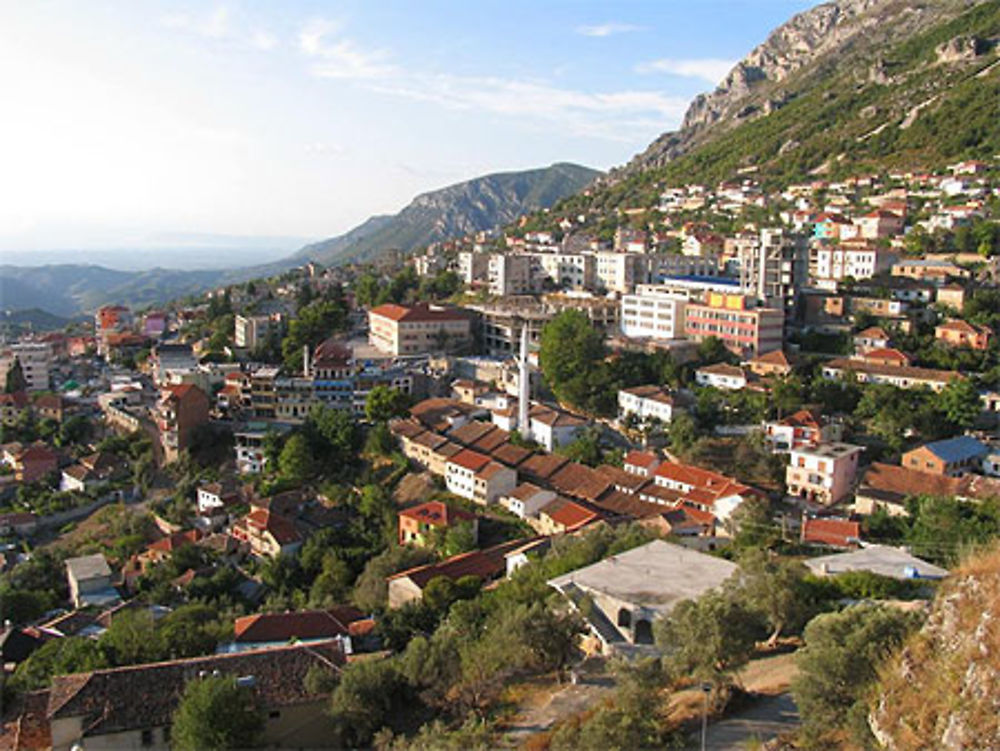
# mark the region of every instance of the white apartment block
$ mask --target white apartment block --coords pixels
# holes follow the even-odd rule
[[[623,295],[621,305],[621,330],[624,335],[631,338],[645,338],[665,340],[683,338],[685,309],[688,301],[683,295],[660,292],[646,288],[635,294]]]
[[[48,344],[40,342],[22,342],[9,345],[0,350],[0,386],[5,381],[7,374],[14,364],[15,359],[20,362],[21,368],[29,391],[41,391],[48,390],[50,385],[51,355],[51,349]]]
[[[854,248],[842,246],[824,247],[820,246],[813,249],[810,273],[819,282],[836,282],[851,278],[858,280],[869,279],[881,272],[889,270],[896,259],[896,255],[875,247]]]
[[[645,385],[618,391],[619,419],[624,419],[630,415],[634,415],[645,424],[651,417],[668,424],[678,409],[674,399],[665,389],[655,385]]]
[[[532,256],[523,254],[502,254],[497,253],[488,255],[487,280],[490,294],[501,296],[528,294],[536,291],[532,271]]]
[[[609,291],[626,294],[634,291],[635,285],[646,281],[646,256],[631,253],[599,252],[595,254],[595,284]]]
[[[532,255],[534,263],[534,273],[541,279],[547,278],[554,286],[573,289],[589,289],[594,286],[595,274],[595,259],[592,253],[563,253],[536,253]]]
[[[268,316],[250,316],[236,315],[234,325],[234,343],[237,348],[253,349],[263,342],[267,336],[272,322]]]
[[[489,262],[489,254],[481,252],[467,251],[463,251],[458,254],[458,273],[464,284],[468,286],[472,285],[477,282],[484,281],[487,277]]]
[[[394,355],[418,355],[460,349],[472,342],[471,318],[461,310],[422,303],[418,303],[410,307],[392,304],[385,304],[369,311],[369,339],[371,344],[381,351]]]
[[[843,443],[824,443],[814,447],[792,448],[789,463],[786,469],[786,484],[789,495],[797,496],[827,505],[835,504],[844,499],[852,491],[860,456],[864,449],[860,446]]]

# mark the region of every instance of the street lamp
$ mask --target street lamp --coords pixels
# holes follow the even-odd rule
[[[706,751],[707,735],[707,721],[709,698],[712,688],[710,683],[705,682],[700,685],[704,696],[702,720],[701,739],[701,751]]]

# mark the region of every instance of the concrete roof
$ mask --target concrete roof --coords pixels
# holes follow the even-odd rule
[[[569,584],[605,594],[631,604],[644,606],[665,615],[680,601],[696,598],[705,592],[719,586],[737,570],[737,564],[657,539],[649,543],[548,581],[549,585],[561,591]]]
[[[98,553],[90,555],[67,559],[65,562],[68,570],[74,577],[78,581],[100,577],[110,577],[111,571],[103,554]]]
[[[901,549],[882,545],[870,545],[853,552],[836,554],[814,558],[804,561],[810,570],[817,574],[833,575],[854,571],[868,571],[873,573],[898,579],[915,578],[907,574],[907,568],[914,569],[918,578],[942,578],[950,574],[947,570],[922,560]]]

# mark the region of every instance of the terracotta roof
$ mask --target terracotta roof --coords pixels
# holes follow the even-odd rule
[[[25,391],[18,391],[11,393],[0,393],[0,405],[8,405],[20,410],[29,404],[29,399]]]
[[[940,382],[946,383],[951,380],[965,378],[960,373],[953,371],[938,370],[908,366],[898,366],[877,364],[841,358],[837,358],[824,364],[825,368],[843,371],[858,371],[878,375],[907,378],[917,380]]]
[[[469,417],[478,413],[486,414],[488,411],[481,407],[467,404],[454,399],[446,398],[432,398],[420,402],[410,408],[410,414],[428,428],[435,430],[444,431],[453,426],[451,420],[460,417]]]
[[[609,465],[601,465],[596,468],[596,472],[609,480],[616,488],[625,492],[635,492],[648,483],[653,482],[650,478],[625,471],[624,469]]]
[[[506,443],[491,451],[493,458],[511,467],[517,467],[531,457],[533,453],[531,450],[510,443]]]
[[[985,500],[991,498],[1000,498],[1000,480],[969,474],[958,477],[953,477],[920,471],[899,466],[875,462],[866,471],[861,481],[859,494],[890,502],[901,503],[908,498],[920,495],[926,495],[947,497],[952,496],[973,500]]]
[[[182,384],[178,385],[171,385],[164,387],[162,397],[164,399],[175,399],[182,401],[192,396],[200,395],[205,396],[204,392],[194,384]]]
[[[379,306],[370,311],[370,315],[378,316],[399,322],[424,322],[447,321],[469,320],[469,315],[460,309],[435,306],[425,303],[419,303],[409,307],[390,303]]]
[[[864,353],[860,358],[867,362],[884,361],[890,361],[896,363],[901,366],[908,366],[911,361],[909,356],[897,349],[893,348],[878,348]]]
[[[645,452],[634,450],[630,450],[625,456],[623,460],[623,464],[633,466],[645,468],[649,469],[658,463],[659,459],[654,452]]]
[[[575,462],[568,462],[550,477],[549,481],[553,488],[562,493],[591,499],[597,497],[611,486],[611,481],[595,472],[591,467]]]
[[[389,423],[390,430],[394,435],[412,439],[425,432],[425,428],[416,421],[412,419],[394,419]]]
[[[476,519],[476,515],[461,509],[454,509],[439,501],[428,501],[428,502],[399,511],[397,516],[409,518],[438,527],[447,527],[454,523]]]
[[[340,606],[327,610],[315,610],[279,613],[263,613],[237,618],[234,622],[234,641],[243,643],[288,642],[293,639],[306,640],[330,638],[349,634],[349,624],[365,617],[361,611],[349,606]]]
[[[554,427],[559,427],[578,426],[587,424],[587,420],[576,416],[562,410],[556,409],[539,404],[535,404],[530,407],[529,415],[530,419]]]
[[[600,518],[597,513],[569,499],[563,498],[558,498],[542,508],[539,513],[547,516],[555,523],[563,527],[564,531],[571,531]]]
[[[449,463],[453,463],[466,469],[477,472],[487,465],[491,461],[489,457],[469,449],[463,449],[449,459]]]
[[[739,378],[746,378],[746,374],[743,369],[738,366],[732,365],[725,363],[717,363],[710,365],[698,368],[696,372],[705,374]]]
[[[434,577],[443,576],[455,580],[468,575],[476,576],[485,581],[489,580],[506,571],[506,562],[505,557],[508,552],[524,545],[527,540],[521,539],[506,542],[486,549],[473,551],[457,555],[440,562],[415,567],[388,577],[389,582],[394,579],[407,577],[422,590]]]
[[[476,450],[484,453],[491,454],[499,448],[507,443],[510,434],[502,429],[498,428],[497,429],[485,434],[470,446]]]
[[[526,460],[518,468],[518,472],[522,473],[530,479],[543,482],[547,480],[562,467],[569,462],[568,458],[555,454],[547,454],[541,453],[533,456]]]
[[[256,508],[244,518],[247,524],[270,533],[279,545],[285,545],[300,541],[301,537],[291,520],[281,515],[262,508]]]
[[[331,663],[341,665],[345,659],[338,642],[329,642],[283,647],[115,668],[55,677],[50,690],[47,714],[50,721],[81,716],[88,735],[104,735],[132,730],[167,726],[188,681],[216,671],[235,677],[253,677],[252,692],[257,703],[268,709],[294,705],[322,698],[307,690],[305,677],[311,667],[328,669]]]
[[[886,340],[890,338],[883,328],[876,326],[866,328],[866,329],[854,335],[854,338],[862,338]]]
[[[962,334],[971,335],[983,334],[986,335],[992,335],[992,331],[989,327],[982,325],[973,325],[966,321],[959,319],[955,319],[937,326],[937,330],[954,331]]]
[[[552,491],[546,491],[540,487],[532,483],[524,482],[518,485],[515,489],[508,494],[508,496],[523,501],[529,500],[540,493]]]
[[[788,357],[783,350],[777,349],[760,355],[754,358],[753,362],[757,363],[782,366],[787,367],[791,367],[791,363]]]
[[[500,463],[492,460],[484,467],[475,473],[475,477],[485,480],[488,480],[498,473],[501,472],[509,472],[513,470]]]
[[[860,540],[860,523],[846,519],[832,518],[805,518],[802,523],[801,532],[801,542],[829,545],[839,547],[849,547],[857,545]]]
[[[820,416],[817,410],[801,409],[779,421],[777,424],[792,427],[800,427],[818,430],[821,428]]]
[[[447,432],[448,438],[461,444],[468,446],[473,444],[487,435],[498,429],[495,425],[489,422],[485,422],[474,420],[459,427],[454,428]]]
[[[198,530],[193,529],[175,533],[154,542],[147,547],[147,550],[152,550],[164,553],[170,553],[184,546],[195,543],[202,537],[202,533]]]

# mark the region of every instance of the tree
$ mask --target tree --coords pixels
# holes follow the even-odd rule
[[[919,624],[921,616],[878,605],[855,605],[840,612],[820,615],[813,619],[805,629],[806,646],[795,655],[800,675],[792,682],[792,693],[802,715],[806,733],[816,738],[849,723],[856,729],[865,728],[864,715],[867,710],[865,699],[866,691],[876,678],[879,666]]]
[[[101,635],[100,644],[111,656],[116,665],[129,665],[156,661],[164,656],[164,645],[157,630],[152,614],[148,609],[144,608],[125,612],[114,617],[108,629]]]
[[[287,440],[280,453],[279,464],[282,477],[294,485],[301,485],[312,476],[315,469],[315,461],[307,440],[302,434],[296,433]]]
[[[23,372],[22,366],[19,358],[15,357],[7,372],[5,382],[4,393],[11,394],[27,390],[28,384]]]
[[[171,746],[180,751],[196,751],[232,749],[242,749],[257,745],[264,723],[262,714],[255,705],[252,694],[248,689],[238,686],[232,676],[208,676],[190,680],[186,685],[180,702],[172,717],[171,736]]]
[[[369,421],[375,423],[389,420],[396,417],[406,416],[409,405],[409,399],[405,394],[397,389],[382,385],[377,385],[371,389],[366,399],[365,406],[365,414]]]
[[[804,582],[808,570],[800,562],[781,559],[760,550],[749,550],[740,558],[738,571],[731,582],[737,594],[750,609],[760,614],[771,630],[768,643],[773,645],[785,630],[801,628],[811,613],[810,603]]]
[[[361,747],[368,746],[375,731],[389,723],[390,719],[400,712],[407,692],[406,682],[393,659],[372,659],[349,664],[343,669],[340,682],[331,697],[331,715],[337,727],[341,742],[346,747]]]
[[[434,558],[429,551],[417,548],[392,547],[384,552],[370,559],[356,582],[353,596],[354,602],[360,609],[369,612],[385,607],[387,596],[386,577],[412,567],[427,563]]]
[[[110,664],[104,652],[95,640],[84,637],[73,636],[63,638],[51,639],[18,666],[11,680],[11,684],[20,691],[36,690],[49,686],[54,676],[95,670],[108,667]]]
[[[746,500],[735,509],[728,520],[728,524],[733,535],[733,544],[737,547],[743,549],[765,549],[775,546],[781,539],[781,534],[772,519],[769,502],[764,498],[754,496]]]
[[[360,443],[360,434],[357,423],[350,411],[317,406],[310,413],[307,423],[307,430],[316,435],[321,450],[328,462],[334,465],[348,464],[354,460]]]
[[[546,381],[561,401],[576,403],[586,390],[588,380],[594,372],[596,366],[605,356],[603,337],[591,324],[586,314],[579,310],[569,309],[559,313],[543,327],[541,335],[540,358],[541,368]]]
[[[699,342],[697,350],[698,358],[701,363],[706,365],[721,362],[725,362],[730,363],[736,360],[735,356],[728,350],[720,339],[714,336],[710,336]]]
[[[763,629],[760,617],[732,593],[711,590],[695,600],[687,600],[678,604],[668,616],[656,622],[654,629],[656,643],[664,653],[664,664],[670,674],[676,677],[691,675],[699,679],[719,682],[747,662]]]
[[[571,460],[593,467],[600,465],[603,461],[603,454],[600,447],[601,430],[599,426],[592,425],[582,431],[575,440],[557,448],[557,453],[567,457]]]
[[[972,428],[982,411],[982,404],[977,389],[969,379],[963,378],[952,378],[940,393],[937,402],[940,409],[951,423],[961,428]]]

